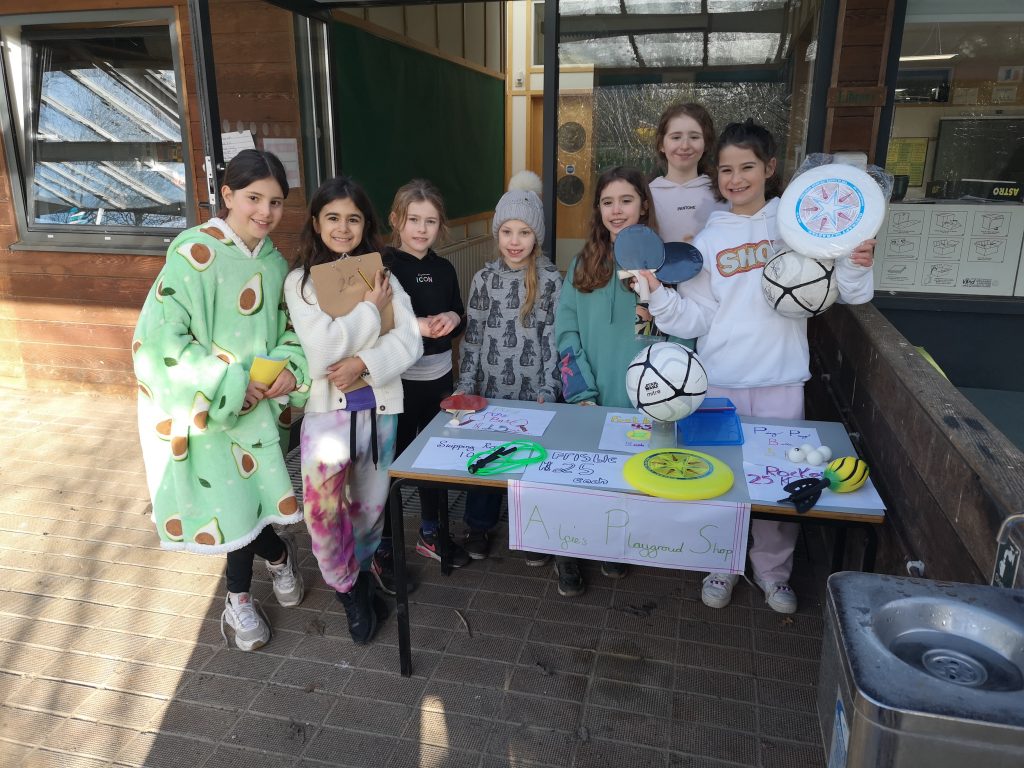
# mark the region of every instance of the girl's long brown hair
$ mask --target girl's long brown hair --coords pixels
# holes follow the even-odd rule
[[[577,260],[573,278],[573,286],[582,293],[588,293],[601,288],[609,282],[615,270],[615,265],[610,234],[603,222],[600,207],[600,199],[605,188],[611,183],[618,180],[625,181],[636,190],[641,202],[641,212],[639,223],[654,228],[656,224],[650,190],[642,173],[638,169],[618,166],[606,171],[600,176],[595,187],[592,215],[587,240]]]
[[[319,187],[311,199],[309,215],[300,236],[300,243],[298,255],[293,266],[304,270],[299,290],[304,290],[313,266],[333,262],[340,256],[330,250],[316,231],[313,224],[324,207],[335,200],[344,199],[351,199],[364,218],[363,238],[350,255],[359,255],[381,251],[383,247],[378,219],[368,195],[359,184],[349,177],[339,176],[328,180]]]

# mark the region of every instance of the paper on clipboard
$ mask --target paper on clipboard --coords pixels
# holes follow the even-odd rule
[[[366,292],[372,285],[376,272],[384,269],[380,253],[373,253],[344,257],[329,263],[313,266],[310,271],[319,306],[334,319],[346,315],[363,300]],[[389,303],[381,313],[381,336],[394,328],[393,307]]]

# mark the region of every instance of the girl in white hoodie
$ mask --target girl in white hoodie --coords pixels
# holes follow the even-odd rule
[[[717,142],[717,183],[720,196],[731,205],[731,210],[712,213],[705,228],[692,240],[705,259],[700,275],[672,290],[661,285],[650,271],[643,273],[651,289],[650,310],[662,330],[680,337],[697,337],[696,349],[709,375],[708,397],[729,397],[742,415],[801,420],[804,415],[803,386],[810,377],[806,319],[789,319],[775,312],[763,298],[761,286],[762,267],[786,246],[780,239],[776,219],[781,184],[777,173],[776,142],[767,129],[749,120],[727,126]],[[781,613],[796,612],[797,598],[788,583],[799,525],[765,520],[752,520],[753,543],[749,552],[755,582],[765,593],[767,605]],[[851,304],[866,303],[873,298],[873,239],[860,244],[850,255],[836,260],[836,277],[842,301]],[[729,604],[737,575],[711,572],[703,581],[702,600],[709,607],[720,608]]]
[[[296,333],[310,364],[311,389],[301,428],[301,461],[305,518],[320,571],[344,608],[354,643],[367,644],[388,612],[385,602],[374,594],[369,570],[383,530],[382,513],[389,486],[387,472],[394,455],[397,418],[404,408],[401,376],[423,353],[418,323],[408,296],[394,277],[378,270],[362,301],[345,315],[333,318],[320,308],[311,276],[311,267],[382,249],[377,219],[366,193],[353,180],[339,176],[324,183],[313,196],[300,247],[298,263],[285,279],[284,294]],[[381,313],[389,302],[393,306],[394,328],[381,335]],[[360,380],[365,386],[352,388]]]

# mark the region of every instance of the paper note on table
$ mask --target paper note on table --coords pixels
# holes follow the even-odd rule
[[[567,450],[550,450],[547,459],[528,466],[522,479],[534,482],[583,487],[631,490],[631,486],[623,478],[622,468],[629,457],[620,454],[587,452]]]
[[[271,386],[285,367],[287,363],[287,359],[272,358],[263,356],[256,356],[253,361],[250,370],[250,378],[267,386]]]
[[[436,470],[459,470],[466,471],[470,459],[474,454],[484,451],[492,451],[507,441],[503,440],[491,440],[448,438],[430,438],[414,461],[412,466],[419,469]],[[517,474],[523,472],[523,467],[517,467],[509,471]]]
[[[825,465],[813,466],[806,463],[795,463],[789,460],[786,455],[789,449],[807,443],[817,447],[821,445],[816,429],[792,426],[763,425],[742,423],[745,441],[743,446],[744,472],[750,500],[775,503],[789,495],[784,486],[793,481],[805,478],[821,478]],[[838,494],[826,489],[817,503],[824,506],[837,506],[871,510],[883,510],[884,504],[869,479],[862,488],[855,492]]]
[[[498,432],[521,436],[525,435],[542,436],[555,415],[555,411],[516,408],[499,405],[490,405],[484,410],[465,415],[458,423],[449,428]]]
[[[649,417],[636,413],[611,413],[606,416],[598,448],[604,451],[612,451],[632,453],[637,453],[652,448],[651,439],[653,427],[653,420]]]

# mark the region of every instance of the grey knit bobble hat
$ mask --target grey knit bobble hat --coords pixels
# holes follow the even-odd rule
[[[496,239],[500,227],[506,222],[512,220],[520,220],[527,224],[533,231],[539,244],[543,243],[545,235],[544,213],[541,201],[537,194],[530,190],[512,189],[504,194],[496,204],[492,227],[492,234]]]

